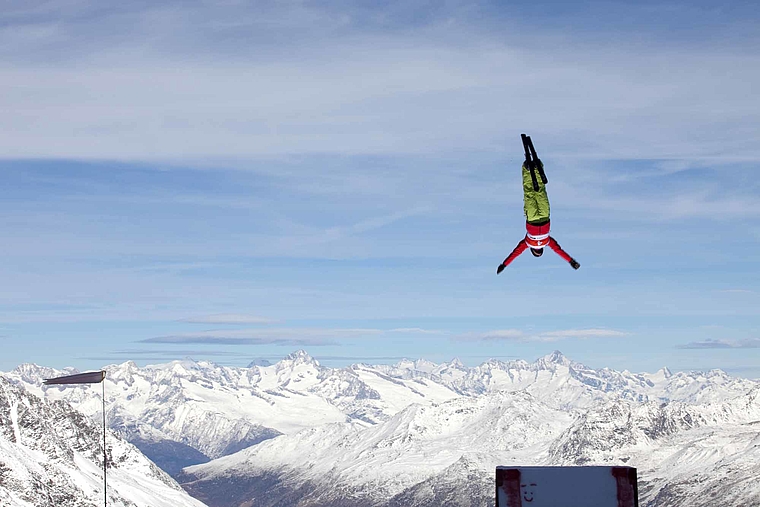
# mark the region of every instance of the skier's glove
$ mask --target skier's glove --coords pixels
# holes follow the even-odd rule
[[[570,264],[573,269],[577,270],[580,266],[580,265],[575,259],[571,259]]]
[[[497,269],[497,275],[501,273],[505,268],[504,264],[500,264]]]

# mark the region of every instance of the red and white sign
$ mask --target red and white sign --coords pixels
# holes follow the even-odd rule
[[[636,469],[629,467],[605,467],[601,466],[581,467],[503,467],[496,467],[496,507],[638,507],[638,495]]]

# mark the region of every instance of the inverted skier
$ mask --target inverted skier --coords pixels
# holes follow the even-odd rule
[[[535,257],[540,257],[543,253],[544,247],[548,246],[572,266],[576,271],[581,265],[563,250],[554,238],[550,237],[550,207],[546,189],[546,178],[543,164],[538,158],[529,136],[523,135],[523,143],[525,148],[526,160],[522,166],[522,174],[524,197],[524,211],[526,219],[526,235],[503,262],[497,268],[498,275],[501,271],[528,248]],[[541,177],[536,177],[537,171]]]

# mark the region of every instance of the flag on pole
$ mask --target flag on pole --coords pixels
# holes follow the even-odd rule
[[[50,379],[44,379],[43,383],[46,385],[62,385],[102,383],[103,393],[102,392],[103,418],[103,469],[104,491],[104,507],[107,506],[107,466],[106,429],[105,396],[105,385],[104,380],[106,375],[106,371],[102,370],[100,371],[88,372],[65,376],[58,377]]]
[[[44,385],[61,384],[79,384],[100,383],[105,379],[106,371],[96,371],[94,372],[89,372],[53,378],[51,379],[44,379]]]

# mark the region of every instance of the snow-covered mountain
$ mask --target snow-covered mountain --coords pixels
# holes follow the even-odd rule
[[[171,444],[189,456],[188,447],[210,458],[226,455],[274,436],[336,422],[355,422],[369,426],[388,419],[410,403],[454,398],[461,395],[443,383],[422,378],[395,378],[374,367],[359,365],[343,369],[325,368],[303,351],[299,351],[274,365],[243,368],[223,367],[209,362],[175,361],[169,364],[139,368],[132,362],[106,367],[106,400],[109,426],[143,449],[152,457],[147,446],[163,443],[163,451]],[[87,386],[73,389],[42,385],[42,379],[72,373],[26,364],[8,373],[8,377],[40,395],[50,399],[65,399],[87,414],[92,415],[101,412],[99,388]]]
[[[576,414],[550,406],[523,392],[488,393],[477,397],[455,399],[440,404],[412,405],[386,422],[367,429],[348,424],[336,424],[279,437],[203,465],[188,467],[180,480],[190,493],[216,507],[252,505],[267,507],[284,505],[301,506],[347,506],[406,507],[493,505],[493,475],[496,465],[626,465],[638,467],[642,506],[705,506],[709,505],[738,506],[760,505],[760,390],[756,388],[744,395],[716,404],[637,402],[622,398],[607,400]]]
[[[9,381],[0,374],[0,504],[4,507],[25,507],[60,506],[95,507],[103,504],[103,450],[102,429],[94,422],[63,401],[51,402],[41,399]],[[133,446],[111,433],[107,436],[108,470],[108,505],[123,507],[202,507],[202,503],[192,498],[172,479],[144,456]]]
[[[464,457],[480,463],[480,456],[489,456],[495,464],[507,460],[517,451],[547,453],[542,448],[543,440],[559,436],[574,420],[570,414],[550,407],[526,393],[500,392],[476,397],[461,397],[440,403],[412,404],[387,421],[368,428],[354,424],[338,423],[276,438],[207,464],[188,468],[184,486],[198,498],[210,498],[213,505],[235,505],[251,496],[255,505],[340,505],[347,493],[353,502],[345,505],[381,505],[378,500],[391,498],[445,470]],[[239,497],[230,503],[217,503],[215,499],[234,482]],[[271,493],[272,483],[281,491],[282,499]],[[240,478],[249,491],[241,491]],[[494,474],[491,469],[485,475],[490,478]]]
[[[457,360],[439,365],[424,360],[404,361],[392,366],[359,364],[337,369],[324,367],[302,350],[273,365],[252,364],[242,369],[188,360],[141,368],[130,362],[107,368],[106,391],[109,425],[135,443],[165,469],[176,473],[181,466],[219,458],[187,469],[181,478],[187,490],[212,505],[369,506],[492,505],[494,467],[501,464],[627,464],[640,468],[642,498],[652,506],[674,505],[674,498],[692,499],[682,505],[700,505],[696,499],[714,493],[760,505],[757,489],[742,474],[757,478],[758,382],[731,377],[721,371],[672,373],[665,368],[653,374],[588,368],[556,352],[532,362],[492,360],[470,369]],[[65,390],[40,384],[42,378],[67,373],[25,364],[8,374],[15,381],[51,399],[65,399],[90,416],[100,411],[100,391],[86,387]]]

